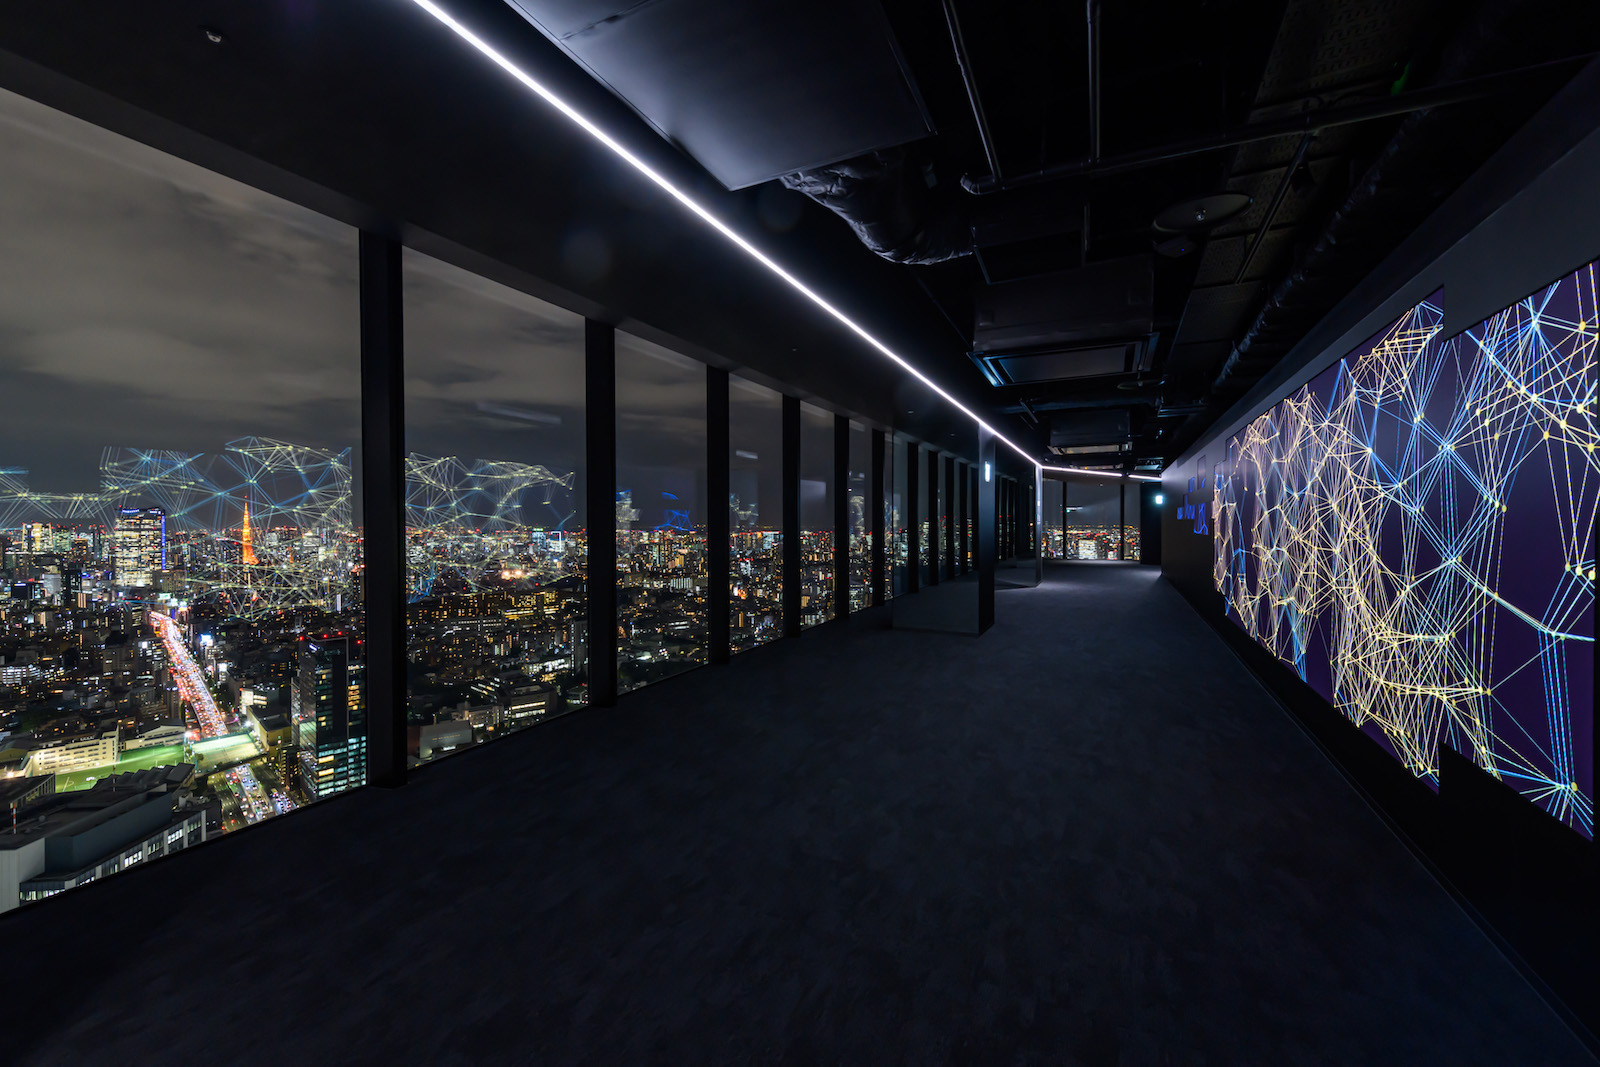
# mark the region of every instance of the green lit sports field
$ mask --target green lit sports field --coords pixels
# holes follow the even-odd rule
[[[90,788],[96,780],[113,774],[147,769],[157,766],[169,766],[184,762],[183,745],[168,745],[136,750],[126,755],[114,765],[86,769],[54,776],[57,793]]]

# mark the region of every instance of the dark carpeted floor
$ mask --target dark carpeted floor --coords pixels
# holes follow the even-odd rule
[[[1593,1062],[1561,1023],[1177,595],[1148,568],[1052,566],[1042,587],[1000,592],[995,629],[981,638],[887,631],[881,610],[627,697],[616,710],[577,715],[430,767],[399,792],[363,791],[12,916],[0,926],[7,956],[5,1039],[10,1063],[527,1063],[1558,1064]]]

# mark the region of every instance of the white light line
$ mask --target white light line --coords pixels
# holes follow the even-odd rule
[[[1039,463],[1030,453],[997,431],[931,379],[757,248],[584,116],[477,36],[431,0],[413,0],[413,2],[623,160],[743,251],[958,410],[1034,465]]]
[[[1113,472],[1070,467],[1044,465],[1041,469],[1048,471],[1092,476],[1106,478],[1119,479],[1123,476],[1121,472]],[[1131,480],[1154,482],[1158,482],[1162,479],[1158,476],[1130,473],[1126,476]]]

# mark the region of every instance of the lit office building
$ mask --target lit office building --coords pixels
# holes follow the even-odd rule
[[[166,512],[160,507],[138,508],[123,507],[118,510],[113,543],[113,562],[117,584],[125,588],[153,586],[156,574],[166,569]]]
[[[362,684],[362,666],[351,661],[351,639],[342,633],[307,636],[299,641],[298,668],[291,694],[291,717],[294,742],[298,750],[298,776],[300,789],[307,798],[316,800],[366,783],[367,743]]]

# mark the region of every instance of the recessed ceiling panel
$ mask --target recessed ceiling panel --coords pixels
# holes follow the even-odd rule
[[[1022,384],[1121,374],[1131,370],[1130,359],[1134,346],[1130,344],[1034,354],[996,357],[991,362],[998,367],[1010,383]]]
[[[687,152],[729,189],[740,189],[800,170],[923,138],[932,128],[878,3],[844,0],[602,0],[506,0],[518,12],[650,123],[661,135]]]

